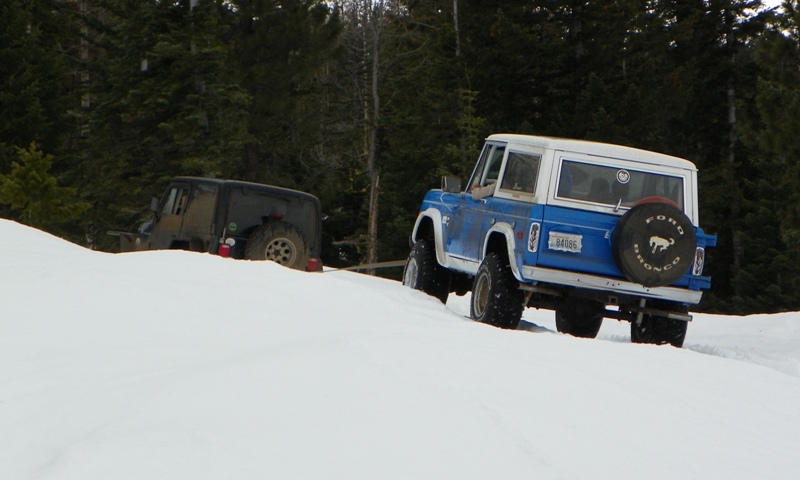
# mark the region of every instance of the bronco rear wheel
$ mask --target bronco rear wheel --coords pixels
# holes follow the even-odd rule
[[[645,315],[640,324],[635,321],[631,322],[631,341],[634,343],[645,343],[661,345],[666,344],[670,344],[676,347],[680,348],[684,343],[688,327],[688,322],[683,320],[676,320],[658,316]]]
[[[471,317],[480,322],[507,329],[516,329],[519,324],[524,306],[523,301],[523,292],[519,289],[508,262],[504,257],[494,253],[488,253],[479,268],[474,280],[471,302]]]
[[[640,323],[635,320],[631,321],[631,341],[634,343],[647,343],[660,345],[669,344],[679,348],[683,345],[686,335],[688,327],[688,321],[668,318],[667,316],[652,315],[644,314]],[[650,305],[659,310],[684,314],[688,314],[688,306],[669,302],[654,302]]]
[[[612,235],[612,249],[616,264],[628,280],[650,288],[671,285],[681,278],[691,266],[694,260],[697,243],[693,224],[687,216],[666,199],[661,202],[649,202],[636,205],[621,218]]]
[[[603,321],[603,313],[606,306],[599,302],[587,301],[573,301],[556,309],[555,315],[556,321],[556,327],[559,332],[582,338],[596,338]]]

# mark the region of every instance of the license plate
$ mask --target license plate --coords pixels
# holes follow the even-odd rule
[[[554,232],[550,231],[548,239],[548,249],[575,253],[580,253],[582,248],[582,235]]]

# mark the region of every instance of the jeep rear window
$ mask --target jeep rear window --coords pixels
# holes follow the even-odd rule
[[[315,204],[300,197],[293,196],[270,192],[265,192],[243,189],[236,189],[231,191],[227,219],[228,224],[235,223],[241,231],[250,227],[258,226],[271,218],[277,218],[297,226],[305,235],[312,236],[317,235],[317,222],[319,217]],[[311,241],[311,237],[306,240]]]
[[[611,166],[592,164],[570,160],[562,160],[557,193],[558,198],[576,200],[615,206],[619,203],[622,207],[631,207],[638,201],[647,197],[661,197],[672,200],[683,210],[683,178],[659,173],[646,172]]]

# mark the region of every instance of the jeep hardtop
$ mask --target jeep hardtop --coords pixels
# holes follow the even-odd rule
[[[239,181],[192,177],[177,177],[172,180],[160,199],[153,198],[151,204],[152,218],[142,224],[136,232],[108,232],[119,237],[121,252],[145,250],[179,249],[210,253],[238,259],[271,260],[291,268],[312,271],[323,270],[320,259],[321,243],[321,208],[317,198],[307,193],[268,185]]]
[[[425,196],[411,236],[412,247],[403,275],[403,283],[445,301],[451,292],[462,295],[472,290],[470,316],[479,321],[505,328],[517,328],[524,307],[554,309],[557,330],[578,337],[596,337],[604,317],[631,322],[632,342],[682,345],[690,316],[687,309],[701,300],[703,290],[710,288],[710,278],[703,275],[706,248],[716,246],[716,236],[705,234],[699,226],[697,168],[687,160],[634,148],[588,141],[500,133],[488,137],[470,179],[463,190],[459,179],[445,176],[441,189],[431,190]]]

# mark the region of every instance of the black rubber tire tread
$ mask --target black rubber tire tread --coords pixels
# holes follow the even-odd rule
[[[688,327],[688,321],[670,319],[665,317],[649,315],[644,315],[641,324],[638,326],[635,320],[631,322],[631,339],[632,343],[641,343],[661,345],[668,344],[681,349],[685,339]],[[670,309],[682,313],[688,313],[688,308],[681,306],[665,307],[662,305],[657,308]]]
[[[421,291],[440,300],[445,304],[449,295],[450,272],[438,264],[436,258],[434,241],[426,239],[420,239],[413,246],[405,266],[403,274],[403,284],[413,289]]]
[[[612,248],[614,259],[618,267],[628,280],[650,288],[671,285],[680,279],[693,264],[697,245],[695,231],[690,219],[680,210],[665,202],[650,202],[636,205],[621,218],[612,234]]]
[[[260,226],[250,234],[245,250],[245,258],[249,260],[271,260],[290,268],[301,270],[306,270],[310,253],[308,245],[302,233],[294,225],[284,222],[269,222]]]
[[[509,263],[505,257],[495,253],[489,253],[485,257],[478,270],[474,280],[470,305],[471,317],[480,322],[506,329],[517,329],[522,315],[524,297],[523,293],[518,287],[518,283],[512,273]]]
[[[555,313],[556,327],[559,332],[582,338],[596,338],[603,322],[603,312],[606,308],[601,302],[573,301],[557,309]]]

